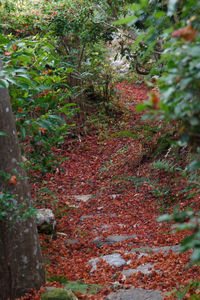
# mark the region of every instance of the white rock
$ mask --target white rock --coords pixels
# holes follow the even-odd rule
[[[52,210],[43,208],[44,209],[38,209],[36,212],[36,222],[37,226],[40,226],[44,224],[52,225],[53,228],[55,228],[56,223],[54,214],[53,214]]]
[[[113,292],[106,297],[106,300],[146,300],[161,300],[163,299],[162,295],[160,291],[152,290],[148,290],[136,288],[132,287],[131,289],[127,290],[122,290],[115,292]]]
[[[143,265],[139,265],[136,269],[132,269],[124,270],[122,272],[123,275],[127,277],[131,276],[133,273],[137,273],[140,272],[144,274],[151,274],[154,269],[155,271],[154,266],[155,265],[148,263],[147,263]]]
[[[83,202],[86,202],[93,197],[92,196],[91,194],[87,195],[78,195],[74,196],[74,198]]]
[[[106,262],[111,266],[121,267],[122,266],[127,264],[125,260],[122,258],[120,254],[116,253],[115,254],[107,255],[101,257],[101,259],[102,259]],[[92,268],[90,272],[92,272],[97,269],[97,263],[99,262],[100,258],[93,258],[95,259],[91,259],[89,262],[92,266]]]

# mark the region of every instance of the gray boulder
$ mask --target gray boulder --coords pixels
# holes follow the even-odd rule
[[[55,233],[55,228],[56,224],[55,217],[52,211],[53,210],[42,208],[44,209],[38,209],[36,212],[36,222],[38,230],[38,232],[42,233],[51,234]]]
[[[138,273],[140,272],[144,274],[151,274],[153,270],[154,271],[155,271],[154,266],[154,265],[150,263],[147,263],[143,265],[139,265],[136,269],[131,269],[123,270],[122,273],[125,277],[129,277],[130,276],[134,273]]]
[[[161,294],[161,292],[154,290],[148,290],[137,288],[132,288],[128,290],[122,290],[118,293],[113,292],[107,296],[106,300],[162,300],[163,298]]]
[[[91,199],[93,195],[91,194],[87,194],[89,195],[78,195],[74,196],[74,198],[83,202],[87,202]]]
[[[164,252],[162,253],[166,254],[170,251],[171,251],[175,254],[179,254],[180,252],[180,245],[175,245],[171,246],[165,246],[152,248],[150,247],[145,247],[135,248],[130,251],[132,253],[149,253],[147,254],[157,253]]]
[[[122,258],[120,254],[116,253],[114,254],[106,255],[101,257],[101,259],[107,263],[111,266],[121,267],[122,266],[127,264],[125,260]],[[97,269],[97,263],[99,262],[100,258],[93,258],[95,259],[91,259],[89,262],[92,266],[92,268],[90,272],[92,272]]]

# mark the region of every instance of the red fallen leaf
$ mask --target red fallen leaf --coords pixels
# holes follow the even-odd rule
[[[153,108],[155,109],[159,109],[159,106],[160,98],[157,92],[154,92],[152,95]]]
[[[44,133],[48,130],[45,128],[40,127],[38,128],[41,133]]]
[[[39,112],[40,108],[38,107],[36,107],[35,110],[35,112]]]
[[[14,52],[15,51],[17,50],[17,45],[15,43],[12,47]]]
[[[16,186],[17,184],[17,180],[16,176],[11,176],[11,177],[8,182],[8,183],[13,185]]]
[[[187,41],[193,42],[198,32],[190,26],[192,25],[190,24],[189,23],[187,27],[176,30],[173,32],[172,37],[182,37]]]
[[[5,51],[4,54],[6,56],[8,56],[12,55],[12,52],[9,52]]]

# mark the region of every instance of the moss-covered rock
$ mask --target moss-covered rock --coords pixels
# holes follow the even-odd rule
[[[45,293],[41,295],[41,299],[44,300],[77,300],[76,296],[73,294],[71,290],[62,289],[60,288],[48,288],[48,289]]]
[[[95,284],[85,284],[84,282],[80,281],[72,281],[65,284],[65,288],[70,290],[75,293],[75,292],[87,295],[93,295],[97,293],[104,288],[103,287],[103,286]]]

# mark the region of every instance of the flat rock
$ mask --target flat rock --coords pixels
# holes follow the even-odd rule
[[[167,253],[170,251],[171,251],[175,254],[179,254],[180,252],[180,245],[176,245],[172,246],[168,246],[160,247],[152,248],[153,252],[156,253],[162,252]]]
[[[95,243],[97,247],[100,248],[105,244],[107,243],[104,241],[103,240],[101,237],[96,237],[92,242],[94,245]]]
[[[65,240],[64,244],[67,245],[79,244],[79,240],[75,239],[70,239],[66,241]]]
[[[99,248],[106,244],[114,244],[120,242],[122,242],[128,239],[134,239],[138,237],[135,235],[110,235],[112,236],[108,236],[104,241],[102,237],[98,237],[93,240],[93,243],[97,245],[98,248],[99,246]],[[104,225],[101,227],[105,228],[109,228],[109,226],[108,225]],[[102,227],[105,226],[107,227]]]
[[[93,195],[91,194],[87,194],[89,195],[77,195],[73,197],[78,200],[83,202],[87,202],[88,200],[92,198]]]
[[[122,258],[120,254],[116,253],[114,254],[106,255],[99,258],[95,258],[90,260],[89,262],[92,266],[92,268],[90,272],[92,272],[97,269],[97,264],[100,260],[101,259],[108,263],[111,267],[112,266],[120,267],[127,264],[125,260]]]
[[[104,224],[100,227],[103,229],[107,229],[112,227],[112,225]]]
[[[109,236],[104,240],[109,243],[113,243],[122,242],[128,239],[134,239],[138,237],[135,235],[113,235]]]
[[[120,292],[118,293],[114,293],[114,292],[110,294],[106,297],[106,300],[162,300],[163,298],[160,292],[158,291],[152,290],[148,290],[136,288],[132,288],[128,290],[120,290]]]
[[[144,247],[136,248],[131,250],[131,253],[141,253],[139,252],[151,254],[152,253],[157,253],[162,252],[166,254],[170,251],[171,251],[175,254],[179,254],[180,252],[180,245],[176,245],[172,246],[167,246],[151,248],[152,247]]]
[[[68,201],[66,201],[65,204],[70,208],[79,208],[80,206],[81,205],[75,204],[73,204]]]
[[[136,269],[132,269],[124,270],[122,272],[123,275],[127,277],[131,276],[134,273],[138,273],[140,272],[144,274],[148,274],[147,275],[152,273],[153,270],[155,270],[154,267],[154,265],[150,263],[146,263],[146,264],[138,266]]]
[[[83,215],[85,216],[81,216],[80,219],[82,220],[90,218],[93,218],[95,216],[91,215]]]
[[[117,216],[116,214],[110,214],[110,217],[113,218]]]

